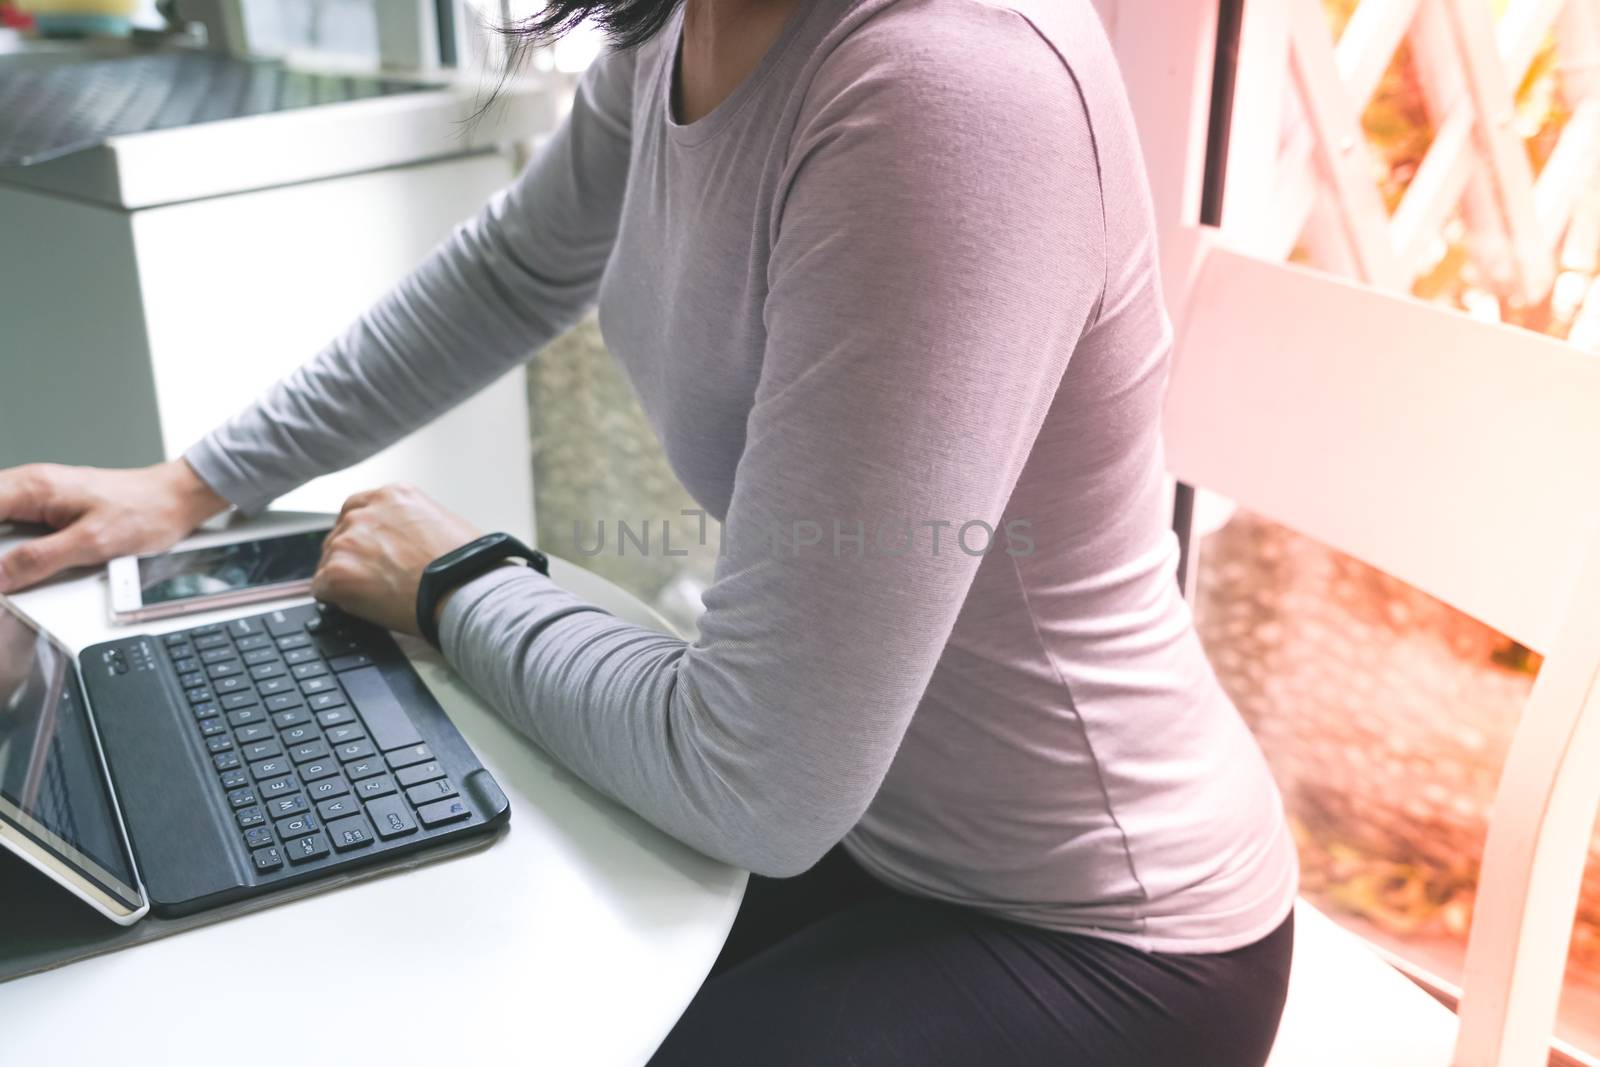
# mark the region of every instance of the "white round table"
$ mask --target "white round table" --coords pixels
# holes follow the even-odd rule
[[[404,644],[416,668],[512,802],[510,831],[490,848],[0,984],[0,1064],[318,1065],[465,1064],[631,1065],[645,1062],[685,1008],[721,948],[742,897],[747,876],[679,844],[563,771],[497,718],[423,642]],[[120,628],[108,623],[105,581],[99,571],[18,595],[21,607],[76,649],[124,630],[156,633],[279,606],[275,604]],[[667,630],[650,609],[619,588],[562,560],[551,561],[556,582],[627,620]]]

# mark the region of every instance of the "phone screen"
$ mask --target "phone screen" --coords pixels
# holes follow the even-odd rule
[[[149,605],[307,580],[315,573],[327,529],[138,558],[142,604]]]

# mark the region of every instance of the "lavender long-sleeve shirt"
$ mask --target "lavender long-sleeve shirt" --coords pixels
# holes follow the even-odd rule
[[[1166,526],[1159,416],[1170,356],[1151,213],[1134,127],[1110,50],[1087,0],[818,0],[800,4],[761,65],[706,118],[677,123],[670,90],[681,16],[641,49],[604,55],[584,77],[569,118],[526,172],[318,357],[187,453],[199,475],[246,512],[297,484],[371,454],[524,360],[593,305],[684,485],[725,527],[725,545],[693,644],[620,622],[525,569],[499,569],[462,587],[445,611],[441,636],[448,659],[510,721],[590,784],[706,854],[770,875],[799,873],[840,840],[865,867],[896,887],[1033,923],[1171,951],[1221,951],[1264,936],[1292,907],[1297,868],[1279,797],[1258,749],[1210,670],[1174,581],[1176,542]]]

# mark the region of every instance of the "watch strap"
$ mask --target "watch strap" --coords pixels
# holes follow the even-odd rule
[[[548,559],[543,553],[529,547],[512,535],[492,532],[433,560],[424,570],[418,588],[416,608],[416,619],[419,631],[435,648],[440,646],[436,617],[439,602],[453,590],[507,560],[521,559],[539,573],[548,575]]]

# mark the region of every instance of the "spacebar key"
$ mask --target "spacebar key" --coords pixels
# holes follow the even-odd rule
[[[411,719],[383,679],[379,668],[368,667],[346,672],[338,677],[349,699],[365,723],[373,743],[381,751],[420,744],[422,739]]]

